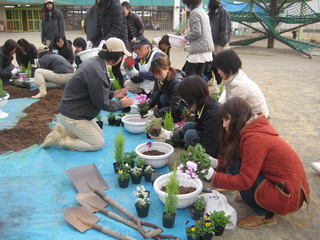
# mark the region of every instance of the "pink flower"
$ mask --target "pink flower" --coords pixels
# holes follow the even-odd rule
[[[179,127],[180,126],[183,126],[184,123],[182,121],[177,123]]]
[[[152,142],[147,142],[146,144],[150,149],[152,146]]]

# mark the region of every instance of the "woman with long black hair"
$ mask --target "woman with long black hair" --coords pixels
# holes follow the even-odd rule
[[[55,7],[54,2],[54,0],[44,0],[44,5],[42,9],[41,18],[41,40],[42,44],[49,46],[50,43],[53,38],[57,35],[61,33],[65,34],[65,30],[64,23],[63,15],[61,11]]]
[[[37,59],[38,55],[37,49],[36,48],[34,44],[30,43],[26,40],[23,38],[22,38],[17,41],[18,46],[19,46],[16,53],[16,59],[19,65],[24,67],[27,68],[30,62],[30,65],[35,63],[33,59]]]
[[[12,39],[8,39],[3,46],[0,47],[0,78],[1,78],[3,82],[3,86],[5,86],[9,85],[9,82],[10,78],[11,78],[17,74],[17,70],[13,64],[12,65],[13,56],[17,50],[18,48],[18,44]]]

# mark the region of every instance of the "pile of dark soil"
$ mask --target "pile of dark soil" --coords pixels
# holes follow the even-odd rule
[[[26,108],[23,112],[27,114],[25,117],[20,118],[17,124],[14,128],[10,129],[5,129],[0,131],[0,154],[10,151],[19,151],[23,149],[27,148],[35,144],[41,145],[47,135],[52,129],[48,126],[55,118],[55,114],[58,114],[58,108],[63,92],[63,88],[55,88],[53,89],[48,89],[48,94],[43,98]],[[37,94],[38,90],[31,91],[25,88],[20,88],[11,86],[7,86],[3,88],[10,93],[10,99],[25,98],[29,98]]]

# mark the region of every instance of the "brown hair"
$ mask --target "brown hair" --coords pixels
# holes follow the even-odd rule
[[[199,109],[210,100],[210,98],[208,86],[204,79],[197,75],[192,75],[183,79],[183,80],[179,85],[177,89],[178,94],[184,101],[186,103],[190,106],[189,107],[193,104],[195,104],[197,109]]]
[[[230,119],[230,122],[228,126],[228,132],[223,128],[221,129],[220,140],[220,150],[221,158],[224,159],[224,163],[226,168],[230,168],[235,161],[240,161],[240,152],[239,154],[240,149],[239,145],[240,141],[240,133],[243,128],[248,120],[254,115],[249,104],[243,99],[239,97],[234,97],[225,102],[221,107],[219,111],[219,116],[221,119]]]
[[[182,0],[183,3],[191,10],[192,10],[199,6],[202,1],[203,0]]]
[[[8,39],[3,46],[3,53],[6,58],[8,58],[8,62],[6,63],[11,63],[13,59],[13,57],[10,53],[16,48],[16,50],[17,50],[19,46],[18,45],[15,40],[11,39]]]
[[[153,59],[151,63],[150,71],[155,75],[159,73],[160,73],[161,69],[165,69],[163,70],[169,69],[168,75],[167,78],[169,80],[173,80],[176,76],[176,71],[172,66],[171,68],[170,64],[166,58],[162,57],[157,57]]]

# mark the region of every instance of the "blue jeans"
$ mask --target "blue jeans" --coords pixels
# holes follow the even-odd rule
[[[158,107],[158,109],[160,109],[164,107],[168,107],[170,104],[170,97],[168,94],[164,93],[162,93],[158,90],[156,90],[153,94],[153,96],[152,96]],[[182,103],[180,103],[176,111],[171,113],[175,123],[180,122],[181,120],[182,111],[184,107]]]
[[[201,141],[200,137],[195,128],[196,127],[196,123],[194,122],[188,122],[183,125],[182,130],[184,137],[184,139],[186,146],[190,146],[188,145],[194,146],[198,143],[201,143]]]
[[[259,174],[253,185],[250,189],[243,191],[239,191],[241,196],[246,204],[253,210],[253,214],[259,216],[264,216],[271,212],[263,208],[257,204],[254,198],[254,193],[259,184],[266,178],[260,174]],[[233,165],[233,167],[229,169],[227,169],[227,174],[230,174],[235,175],[240,173],[240,164],[239,162],[235,162]]]

